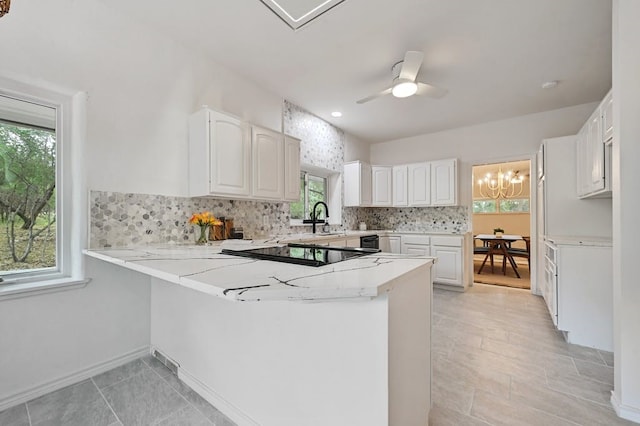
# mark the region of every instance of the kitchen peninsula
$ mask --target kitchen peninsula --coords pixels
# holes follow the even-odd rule
[[[431,266],[435,260],[424,256],[375,253],[329,265],[314,267],[231,256],[220,253],[222,246],[172,246],[87,250],[86,255],[151,275],[151,347],[177,365],[179,377],[239,425],[408,425],[427,424],[430,403]],[[246,249],[261,246],[256,243],[227,241],[223,247],[235,249]]]

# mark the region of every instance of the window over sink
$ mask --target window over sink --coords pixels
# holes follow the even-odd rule
[[[290,204],[290,211],[291,219],[301,221],[311,219],[311,210],[317,201],[327,202],[327,178],[314,175],[306,171],[301,171],[300,178],[300,201]],[[324,219],[324,209],[318,215],[320,219]]]
[[[303,225],[303,221],[311,219],[311,211],[316,202],[323,201],[329,206],[329,223],[333,225],[340,225],[342,213],[342,174],[334,171],[306,164],[301,165],[300,182],[300,197],[299,201],[290,203],[290,226],[299,226]],[[324,213],[324,209],[319,210],[319,219],[325,219]]]

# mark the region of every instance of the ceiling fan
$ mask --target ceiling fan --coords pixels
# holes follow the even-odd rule
[[[407,51],[403,60],[393,65],[391,69],[393,77],[393,82],[392,86],[380,92],[357,101],[358,105],[368,102],[381,96],[391,94],[396,97],[402,98],[411,96],[415,94],[419,95],[423,95],[435,98],[441,98],[447,93],[446,89],[439,88],[432,85],[417,81],[416,78],[423,61],[424,53],[417,51]]]

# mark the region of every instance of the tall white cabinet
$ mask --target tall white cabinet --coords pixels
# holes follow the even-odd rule
[[[203,107],[189,118],[189,184],[188,195],[193,197],[210,196],[272,200],[297,200],[299,196],[300,153],[299,140],[275,131],[251,125],[236,117]]]

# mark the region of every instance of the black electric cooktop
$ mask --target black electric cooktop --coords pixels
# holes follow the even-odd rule
[[[289,263],[298,264],[316,267],[335,263],[365,255],[379,252],[379,249],[321,246],[317,245],[299,244],[290,243],[286,246],[269,247],[245,250],[236,250],[224,249],[220,252],[223,254]]]

